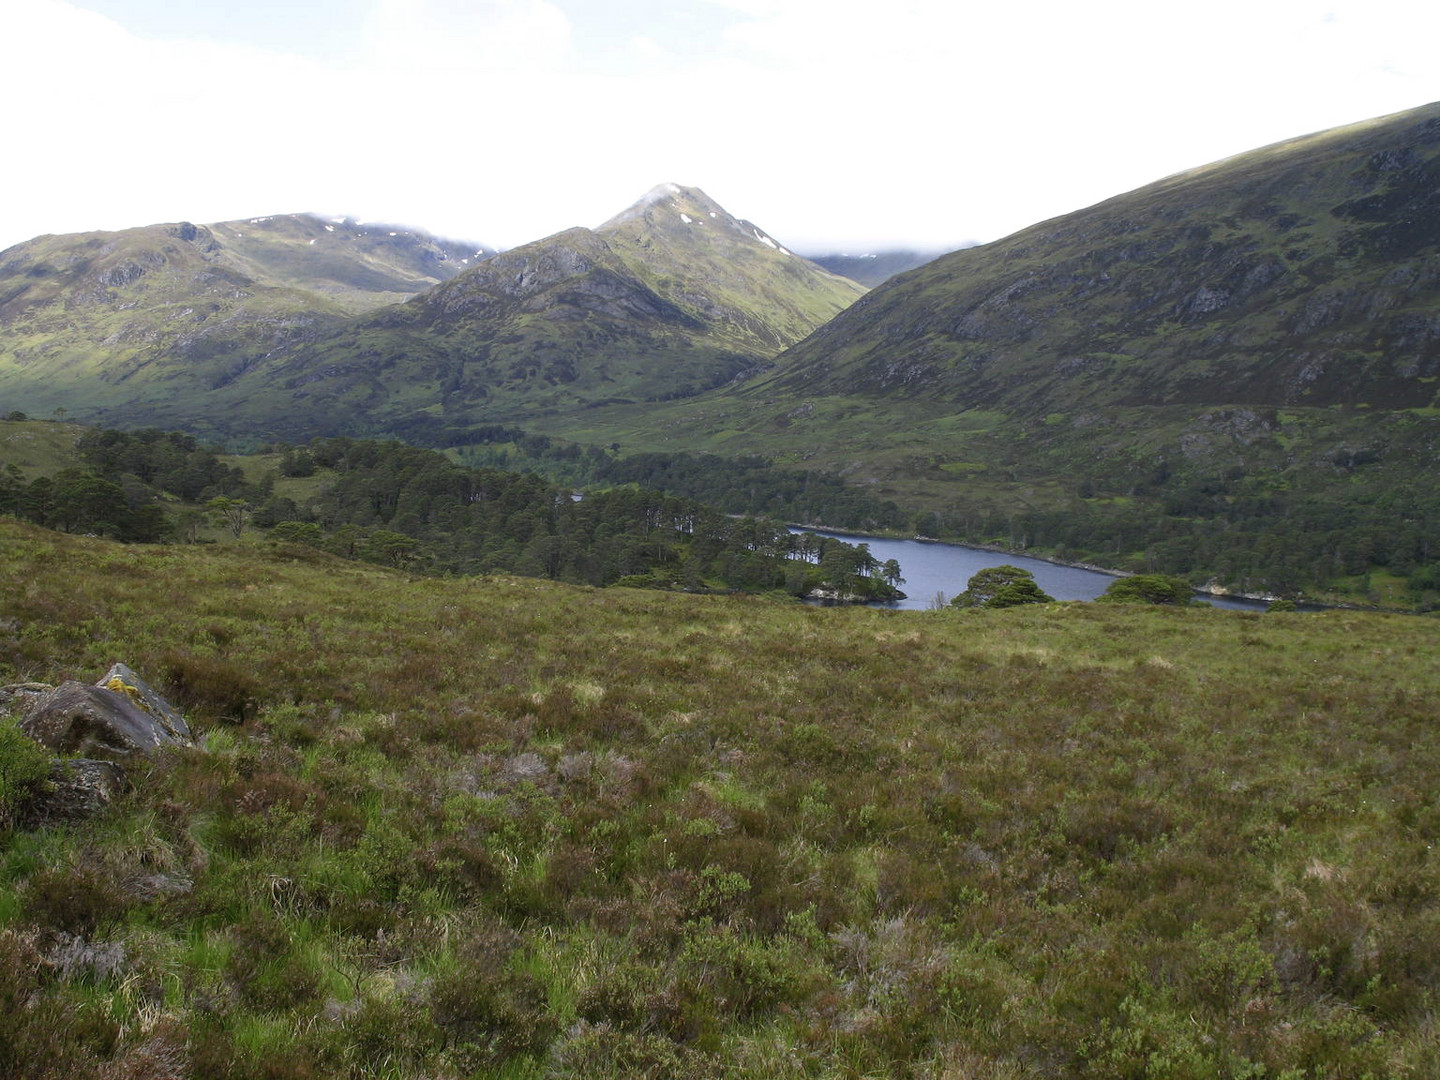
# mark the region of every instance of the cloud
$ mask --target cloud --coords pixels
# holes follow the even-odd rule
[[[695,184],[792,247],[945,246],[994,237],[1180,170],[1265,143],[1440,98],[1440,75],[1426,51],[1440,33],[1440,8],[1391,0],[1214,0],[1203,7],[1122,0],[1005,5],[959,0],[678,0],[664,11],[624,2],[604,28],[575,0],[372,0],[353,53],[312,57],[218,42],[149,40],[64,0],[0,1],[0,65],[14,94],[7,120],[7,199],[0,203],[0,247],[42,232],[113,228],[186,218],[205,221],[308,209],[392,220],[484,242],[514,245],[575,224],[596,225],[665,179]]]
[[[571,25],[562,10],[544,0],[375,0],[365,21],[365,37],[373,59],[382,69],[421,72],[448,69],[478,76],[522,72],[554,71],[562,68],[571,53]]]
[[[667,55],[665,48],[651,36],[645,35],[635,35],[630,40],[631,48],[636,55],[646,60],[666,59]]]

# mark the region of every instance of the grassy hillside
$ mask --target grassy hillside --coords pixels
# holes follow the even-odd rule
[[[21,825],[4,835],[0,886],[0,1067],[11,1076],[444,1077],[1182,1077],[1424,1075],[1436,1058],[1434,990],[1440,977],[1434,779],[1437,623],[1428,619],[1333,612],[1279,615],[1058,605],[1039,611],[897,613],[562,586],[512,578],[421,580],[296,549],[130,548],[0,522],[0,680],[93,678],[123,659],[190,712],[204,747],[130,765],[134,789],[101,818],[66,826]]]
[[[804,395],[865,392],[886,398],[946,401],[953,409],[994,408],[1025,417],[1133,406],[1191,406],[1428,408],[1434,405],[1440,368],[1440,328],[1432,317],[1440,281],[1433,264],[1440,233],[1434,209],[1440,181],[1440,103],[1258,150],[1175,176],[987,245],[950,253],[882,288],[791,352],[770,378],[747,389],[762,397],[784,389]]]
[[[863,287],[791,254],[749,222],[734,218],[698,190],[665,185],[597,230],[572,229],[499,255],[402,230],[292,214],[198,227],[186,224],[80,237],[44,237],[12,249],[0,265],[0,393],[31,412],[61,407],[114,425],[178,427],[235,441],[387,434],[434,443],[454,440],[483,422],[540,419],[609,402],[652,402],[692,396],[761,366],[863,294]]]
[[[142,425],[183,401],[199,399],[241,377],[270,353],[357,313],[394,303],[456,275],[479,256],[479,249],[408,230],[325,220],[302,213],[199,226],[185,222],[110,232],[38,237],[0,253],[0,394],[10,406],[41,416],[58,407],[92,417],[108,410],[125,410]]]
[[[567,437],[644,449],[755,453],[842,472],[877,495],[915,509],[915,531],[1030,548],[1131,569],[1162,568],[1256,590],[1347,590],[1357,599],[1373,598],[1367,574],[1406,579],[1418,602],[1433,603],[1437,532],[1440,336],[1435,199],[1440,168],[1440,104],[1272,146],[1175,176],[987,245],[951,253],[878,287],[754,378],[702,398],[645,410],[614,408],[563,417],[550,430]]]
[[[82,425],[51,421],[0,419],[0,468],[15,467],[27,481],[42,475],[50,475],[80,463],[76,443],[89,428]]]

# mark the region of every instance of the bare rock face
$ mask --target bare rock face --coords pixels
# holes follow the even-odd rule
[[[86,818],[104,811],[129,785],[124,768],[112,761],[85,759],[57,759],[52,763],[48,791],[33,800],[25,815],[26,824],[33,825]]]
[[[48,684],[32,682],[0,686],[0,713],[9,713],[17,715],[24,715],[35,701],[53,688]]]
[[[193,744],[193,736],[183,716],[165,699],[148,685],[131,669],[123,663],[116,663],[96,685],[125,695],[140,706],[162,726],[172,741],[188,745]]]
[[[128,668],[118,663],[96,687],[68,681],[44,693],[32,703],[20,726],[28,734],[55,752],[113,761],[139,754],[151,753],[166,745],[193,745],[190,729],[178,712]]]

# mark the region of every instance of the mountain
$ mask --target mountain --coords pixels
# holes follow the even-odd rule
[[[820,268],[810,260],[797,256],[749,221],[733,217],[699,189],[663,184],[651,190],[636,204],[599,227],[597,234],[648,284],[706,326],[708,335],[744,354],[765,359],[799,341],[853,302],[865,291],[853,281]]]
[[[870,288],[875,288],[897,275],[922,266],[939,256],[943,252],[937,251],[922,252],[908,249],[896,249],[856,255],[846,253],[814,254],[808,256],[811,261],[835,274],[847,277]]]
[[[877,495],[917,508],[915,530],[1123,565],[1210,574],[1248,589],[1277,591],[1340,578],[1364,594],[1370,573],[1399,576],[1421,591],[1437,586],[1423,576],[1439,548],[1440,454],[1440,110],[1440,104],[1288,141],[1183,173],[983,246],[953,252],[883,284],[743,384],[662,409],[601,411],[554,430],[638,449],[745,450],[842,471]]]
[[[367,311],[385,303],[398,302],[452,277],[496,252],[474,242],[440,238],[401,226],[359,222],[349,218],[321,218],[312,214],[295,214],[220,223],[210,226],[235,262],[258,281],[271,281],[325,296],[353,312]]]
[[[1429,407],[1436,396],[1430,381],[1440,372],[1440,273],[1434,261],[1440,237],[1440,105],[1273,146],[1168,179],[1078,213],[1038,225],[993,244],[947,255],[873,295],[792,352],[768,385],[807,393],[860,390],[883,397],[940,399],[964,408],[993,407],[1034,415],[1089,406],[1193,405]]]
[[[214,386],[233,379],[275,348],[360,312],[393,303],[454,276],[487,253],[474,243],[446,241],[412,230],[297,214],[202,225],[185,222],[120,231],[40,237],[0,252],[0,396],[33,412],[60,406],[97,415],[107,408],[144,402],[169,400],[176,386]]]
[[[864,288],[795,256],[757,227],[730,215],[699,190],[664,184],[597,229],[573,228],[497,256],[432,289],[290,349],[227,394],[227,416],[265,425],[284,435],[317,430],[387,432],[425,441],[458,441],[476,423],[542,419],[610,403],[643,403],[693,396],[755,370],[861,296]]]
[[[572,229],[485,260],[399,303],[342,318],[341,301],[361,287],[415,282],[423,270],[455,269],[454,259],[393,258],[389,234],[350,246],[373,261],[391,255],[384,275],[364,261],[327,259],[327,238],[353,227],[330,222],[263,219],[200,230],[175,227],[140,230],[164,253],[151,262],[177,261],[164,296],[104,293],[107,317],[165,325],[194,304],[195,289],[237,297],[206,341],[214,355],[195,345],[194,334],[149,335],[128,351],[91,323],[71,324],[56,336],[83,362],[72,373],[51,366],[49,393],[35,388],[31,377],[40,370],[18,324],[0,327],[11,353],[0,357],[0,389],[31,406],[66,405],[80,415],[113,423],[182,425],[234,436],[258,431],[304,438],[318,432],[391,433],[430,440],[453,439],[476,421],[536,418],[610,401],[651,401],[694,395],[763,365],[863,294],[863,287],[795,256],[757,226],[731,215],[698,189],[663,184],[598,229]],[[44,281],[66,309],[74,305],[75,283],[49,266],[15,260],[11,277]],[[128,377],[156,360],[164,382]],[[243,283],[284,280],[285,291],[259,293]],[[225,258],[204,259],[212,244],[224,245]]]

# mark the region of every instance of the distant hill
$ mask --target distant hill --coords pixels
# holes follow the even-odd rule
[[[448,279],[491,253],[472,242],[445,241],[413,230],[298,214],[202,225],[184,222],[119,231],[40,237],[0,252],[0,395],[7,404],[37,413],[61,406],[86,415],[144,402],[167,403],[177,395],[230,382],[276,348],[362,312],[393,303]],[[131,412],[143,418],[143,404]]]
[[[652,402],[691,396],[755,370],[858,298],[864,288],[793,255],[757,226],[733,216],[698,190],[664,184],[597,229],[575,228],[506,252],[400,305],[389,307],[287,351],[234,390],[234,416],[292,435],[324,430],[388,432],[423,441],[461,441],[475,423],[540,419],[608,403]]]
[[[841,253],[835,253],[807,256],[815,263],[831,272],[851,279],[870,288],[877,287],[897,275],[919,267],[938,257],[943,252],[937,251],[924,252],[907,250],[887,250],[857,255]]]
[[[468,425],[485,420],[537,418],[605,402],[645,402],[694,395],[754,370],[864,294],[863,287],[794,255],[756,225],[731,215],[698,189],[663,184],[598,229],[573,229],[484,260],[460,273],[453,253],[437,246],[418,253],[387,234],[331,222],[260,219],[201,230],[192,226],[145,229],[149,262],[168,267],[165,293],[131,297],[106,286],[98,295],[107,319],[148,329],[129,349],[97,322],[57,328],[52,340],[32,349],[19,322],[0,325],[9,356],[0,353],[0,386],[32,412],[57,405],[112,423],[177,425],[223,434],[393,433],[429,441],[460,438]],[[428,269],[432,286],[405,303],[380,306],[347,318],[339,309],[361,289],[421,282]],[[200,333],[156,330],[193,315],[197,295],[216,291],[235,299],[212,305],[217,318]],[[48,267],[42,271],[59,309],[76,304],[87,288]],[[36,361],[59,350],[76,359],[68,371]],[[335,235],[346,237],[352,257],[337,260],[326,251]],[[260,289],[260,274],[287,287]],[[17,261],[12,272],[21,281],[32,271]],[[43,367],[49,385],[34,385]],[[385,273],[371,264],[386,255]],[[114,280],[131,284],[128,270]]]
[[[496,253],[496,249],[470,241],[445,239],[401,226],[358,222],[349,218],[321,218],[312,214],[292,214],[219,223],[209,228],[238,264],[252,271],[251,277],[302,288],[334,300],[353,311],[367,311],[383,303],[400,301],[452,277]]]

